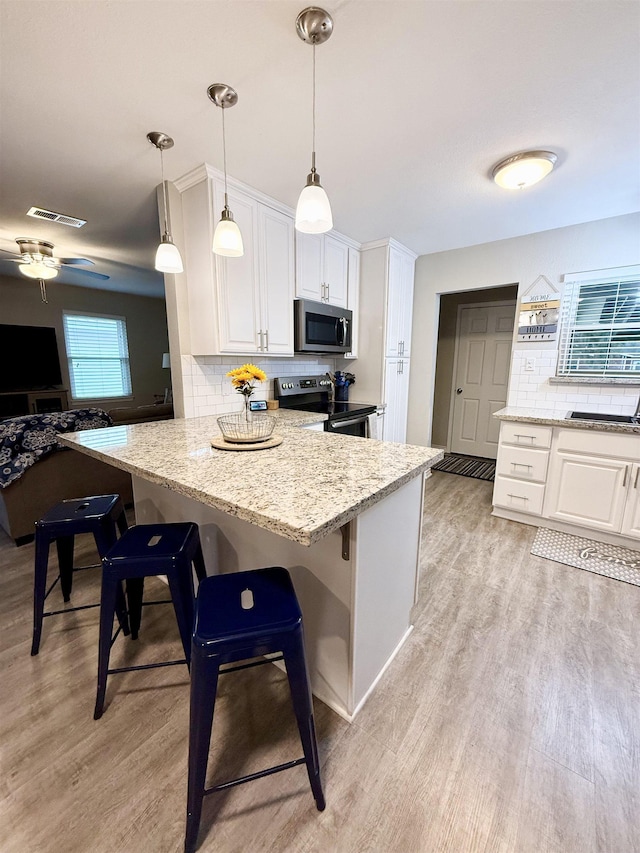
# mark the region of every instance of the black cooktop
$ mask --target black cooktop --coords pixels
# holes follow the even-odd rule
[[[285,404],[281,401],[281,407],[286,408],[290,408],[302,411],[326,414],[331,418],[356,414],[368,415],[376,411],[377,406],[363,403],[320,400],[312,402],[291,402],[288,399]]]
[[[377,407],[373,404],[343,401],[333,401],[331,384],[326,374],[317,376],[285,377],[274,381],[275,395],[279,400],[281,408],[324,414],[328,415],[329,420],[336,420],[349,417],[360,416],[365,417],[375,412]]]

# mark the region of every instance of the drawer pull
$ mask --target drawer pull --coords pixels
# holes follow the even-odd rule
[[[529,498],[525,496],[512,494],[507,492],[507,496],[512,499],[519,499],[525,501],[525,502],[529,500]]]
[[[528,439],[530,440],[532,444],[536,441],[536,436],[527,434],[514,434],[515,438],[518,439],[525,438],[523,439]]]
[[[531,470],[534,467],[530,464],[515,462],[511,462],[512,467],[517,468],[519,467],[524,468]]]

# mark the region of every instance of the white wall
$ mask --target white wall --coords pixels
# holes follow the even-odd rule
[[[544,275],[562,292],[561,278],[564,274],[640,263],[640,212],[466,248],[418,257],[416,265],[408,437],[409,443],[430,444],[440,294],[515,284],[519,285],[519,298],[540,275]],[[535,345],[515,343],[508,405],[532,405],[557,411],[585,407],[632,413],[638,394],[638,387],[578,385],[549,385],[548,378],[555,368],[555,343]],[[524,373],[524,359],[528,356],[536,357],[536,370],[532,373]]]

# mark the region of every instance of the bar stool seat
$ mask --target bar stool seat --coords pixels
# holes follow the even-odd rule
[[[99,719],[103,713],[108,675],[123,672],[182,664],[190,665],[194,598],[192,565],[195,569],[198,581],[202,581],[206,574],[197,525],[191,522],[138,525],[128,529],[103,559],[97,692],[94,719]],[[173,604],[185,656],[178,660],[109,669],[110,649],[115,639],[112,635],[113,619],[117,601],[117,591],[122,580],[126,580],[129,620],[132,640],[138,639],[143,606],[155,604]],[[167,575],[171,599],[143,603],[144,577]]]
[[[188,786],[185,853],[192,853],[196,849],[203,799],[206,795],[305,763],[317,810],[324,811],[325,803],[321,780],[313,709],[304,648],[302,615],[288,571],[281,566],[207,577],[199,586],[192,643]],[[271,662],[284,659],[304,757],[208,788],[205,784],[218,679],[219,675]],[[222,665],[273,654],[277,657],[220,669]]]
[[[117,540],[117,529],[122,535],[128,528],[123,505],[119,495],[102,495],[66,500],[58,503],[36,522],[34,581],[34,623],[31,656],[38,655],[41,639],[43,618],[99,606],[99,603],[44,612],[45,601],[59,580],[64,602],[70,602],[74,573],[90,568],[101,568],[101,564],[74,568],[73,559],[75,536],[86,533],[93,534],[98,552],[102,559]],[[50,544],[55,541],[58,550],[59,575],[47,591],[47,579]],[[125,634],[129,633],[124,594],[121,587],[117,590],[116,609],[120,626]]]

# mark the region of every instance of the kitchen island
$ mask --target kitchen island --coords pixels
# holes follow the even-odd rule
[[[424,473],[443,456],[440,450],[323,433],[300,428],[321,419],[321,415],[279,410],[276,431],[284,440],[280,446],[258,451],[237,452],[211,448],[211,439],[220,435],[215,417],[166,421],[62,434],[61,442],[132,473],[137,523],[190,520],[199,524],[208,574],[282,565],[290,571],[304,615],[310,676],[314,693],[347,720],[352,720],[411,630],[410,609],[416,600]]]

